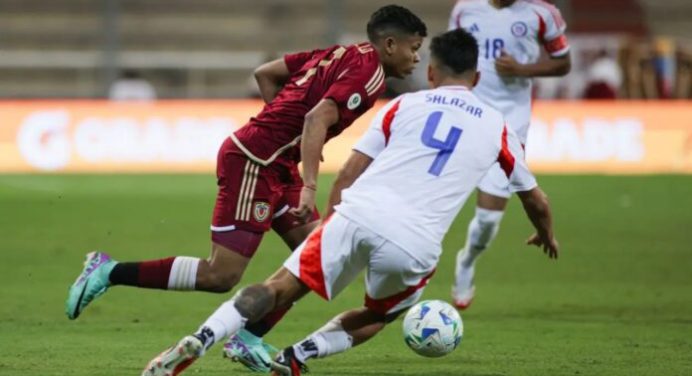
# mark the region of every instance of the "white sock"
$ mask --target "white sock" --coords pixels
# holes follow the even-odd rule
[[[169,276],[168,283],[168,289],[173,290],[186,291],[195,290],[197,270],[200,260],[199,258],[182,256],[184,257],[175,257]]]
[[[353,344],[353,337],[344,331],[340,321],[335,319],[330,321],[323,327],[309,336],[301,342],[294,345],[293,348],[297,358],[303,363],[308,359],[317,357],[320,358],[343,352],[351,348]]]
[[[231,299],[220,306],[204,323],[194,335],[203,341],[206,350],[215,343],[224,339],[227,337],[236,333],[245,326],[247,319],[242,316],[234,306],[235,300]]]
[[[503,211],[488,210],[477,206],[475,215],[469,225],[466,244],[464,248],[466,251],[461,257],[461,267],[471,267],[478,256],[487,248],[490,243],[496,236],[499,230],[500,223],[504,213]]]

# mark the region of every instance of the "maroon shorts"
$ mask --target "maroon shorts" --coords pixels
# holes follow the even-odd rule
[[[222,233],[239,230],[263,234],[272,228],[278,233],[282,234],[301,225],[294,216],[288,213],[289,208],[297,207],[303,183],[296,163],[275,161],[268,166],[263,166],[251,160],[228,138],[220,148],[217,161],[217,176],[218,192],[211,225],[212,233]],[[319,219],[319,214],[315,211],[314,220]]]

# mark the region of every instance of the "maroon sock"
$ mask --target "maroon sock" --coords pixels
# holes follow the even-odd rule
[[[138,277],[137,286],[145,288],[163,289],[167,289],[170,274],[175,257],[170,257],[168,258],[143,262],[139,263]]]
[[[272,311],[266,315],[258,321],[253,323],[246,326],[245,329],[254,335],[258,337],[264,337],[285,315],[291,308],[286,308]]]

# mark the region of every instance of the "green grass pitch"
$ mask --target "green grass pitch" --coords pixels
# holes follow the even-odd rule
[[[522,243],[532,230],[516,199],[512,201],[497,240],[479,262],[477,272],[477,298],[470,310],[462,313],[466,330],[460,348],[446,358],[425,359],[406,349],[398,320],[372,341],[345,354],[311,362],[312,375],[442,375],[487,376],[637,375],[656,376],[692,375],[692,176],[607,177],[603,176],[542,176],[538,180],[551,197],[562,254],[556,263]],[[150,358],[194,329],[230,294],[168,292],[116,287],[92,304],[76,322],[67,320],[63,308],[67,290],[81,268],[84,254],[93,248],[108,251],[118,260],[150,259],[174,255],[208,256],[209,249],[209,223],[215,192],[215,177],[202,175],[80,176],[36,176],[0,175],[0,375],[64,375],[68,376],[137,375]],[[363,289],[360,279],[330,304],[312,296],[302,300],[268,338],[269,342],[282,347],[302,338],[341,310],[362,305]],[[466,225],[472,214],[472,200],[450,230],[438,271],[423,297],[448,299],[455,253],[465,239]],[[277,268],[289,252],[274,234],[267,236],[241,284],[260,282]],[[219,345],[190,369],[191,375],[247,375],[243,369],[222,359]],[[323,203],[332,177],[320,181],[320,198]]]

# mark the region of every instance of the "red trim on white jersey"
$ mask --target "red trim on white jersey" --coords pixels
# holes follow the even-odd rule
[[[435,269],[432,272],[423,278],[421,280],[416,286],[410,286],[405,290],[395,295],[381,299],[374,299],[367,295],[365,297],[365,306],[375,312],[384,315],[388,314],[390,310],[428,284],[428,282],[435,272]]]
[[[545,36],[546,30],[546,25],[545,21],[539,12],[534,11],[537,16],[539,21],[538,40],[542,43],[544,48],[550,55],[555,57],[563,55],[569,51],[569,45],[566,37],[563,33],[558,37],[552,40],[548,41]]]
[[[539,22],[538,39],[541,43],[545,43],[546,24],[545,21],[539,12],[534,11],[538,18]]]
[[[401,100],[399,100],[388,110],[383,119],[382,129],[385,139],[385,147],[388,143],[391,135],[391,128],[395,115],[399,108]]]
[[[321,257],[322,249],[321,245],[322,234],[325,226],[328,222],[330,218],[326,218],[322,224],[306,239],[305,247],[300,254],[299,279],[307,286],[325,299],[330,300],[326,287],[324,272],[322,268]]]
[[[557,28],[561,30],[566,26],[566,24],[558,8],[554,5],[547,2],[543,0],[523,0],[529,3],[537,6],[547,10],[552,16],[554,21]]]
[[[544,48],[550,55],[555,57],[565,55],[569,50],[569,45],[567,39],[565,35],[560,35],[560,36],[550,41],[544,42]]]
[[[506,123],[503,128],[502,137],[502,143],[501,150],[498,156],[498,161],[500,165],[508,179],[509,179],[514,169],[515,159],[508,147],[507,138],[507,128]]]

